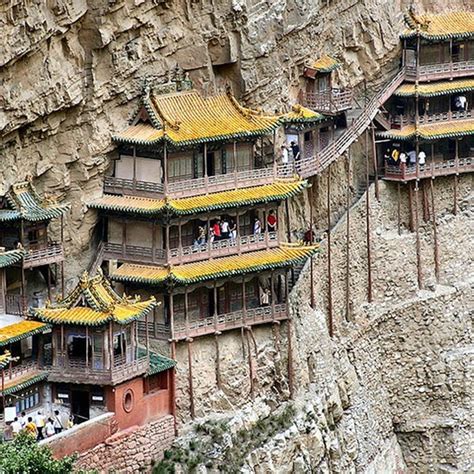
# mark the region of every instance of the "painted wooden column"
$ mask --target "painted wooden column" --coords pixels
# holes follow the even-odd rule
[[[86,358],[85,363],[86,361],[86,367],[88,370],[89,366],[89,328],[86,324],[85,329],[86,348],[86,355],[85,353]]]
[[[204,143],[203,150],[203,154],[204,164],[203,162],[204,174],[205,192],[207,195],[209,190],[208,183],[208,172],[207,153],[207,143]]]
[[[213,291],[214,309],[214,315],[213,313],[215,331],[217,331],[217,327],[218,321],[217,323],[218,317],[218,306],[217,287],[217,281],[214,281]]]
[[[182,262],[183,256],[182,234],[182,223],[180,218],[178,221],[178,242],[179,240],[178,246],[179,262]]]
[[[174,322],[174,295],[173,290],[171,287],[169,294],[169,300],[170,322],[170,328],[171,350],[171,357],[172,359],[176,359],[176,343],[175,339]]]
[[[108,350],[109,356],[109,367],[111,376],[112,376],[114,365],[113,343],[113,324],[111,320],[109,323],[109,351]]]
[[[185,322],[186,336],[189,337],[189,306],[188,293],[188,289],[189,288],[185,287],[184,294],[184,308]]]
[[[275,321],[275,303],[276,297],[274,285],[275,285],[274,276],[274,269],[273,271],[272,269],[270,278],[271,292],[271,307],[272,317],[272,321]]]
[[[164,186],[164,190],[165,196],[168,192],[168,190],[169,182],[168,184],[169,179],[168,160],[167,143],[165,140],[163,147],[163,172]]]
[[[133,186],[134,190],[136,188],[137,174],[136,149],[136,148],[137,147],[133,146]]]
[[[126,219],[122,219],[121,224],[122,222],[122,258],[125,258],[126,256],[126,246],[127,232],[126,223],[127,223]]]
[[[240,215],[239,208],[237,208],[236,211],[236,224],[235,222],[236,228],[236,240],[238,255],[241,255],[241,243],[240,224]]]
[[[235,140],[233,143],[233,152],[234,172],[234,186],[236,190],[238,187],[238,174],[237,155],[237,144]]]
[[[265,203],[264,210],[263,222],[262,224],[264,235],[265,242],[265,246],[268,250],[268,234],[269,234],[267,222],[268,216],[268,205],[269,204]]]
[[[165,226],[165,239],[166,255],[168,264],[169,264],[171,259],[170,246],[170,225],[168,221]]]
[[[152,223],[152,262],[155,263],[156,261],[156,255],[157,251],[156,246],[156,223],[154,220]]]
[[[247,311],[246,296],[245,277],[244,275],[242,278],[242,324],[245,325]]]
[[[148,312],[146,312],[145,317],[145,336],[146,350],[148,361],[149,359],[149,327]]]

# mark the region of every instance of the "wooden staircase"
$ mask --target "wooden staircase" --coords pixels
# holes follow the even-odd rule
[[[405,77],[405,70],[401,69],[383,89],[370,100],[360,114],[346,130],[335,140],[326,147],[318,154],[301,160],[297,166],[297,170],[300,175],[305,178],[319,174],[347,150],[360,136],[366,129],[374,119],[380,108],[395,91],[403,81]]]

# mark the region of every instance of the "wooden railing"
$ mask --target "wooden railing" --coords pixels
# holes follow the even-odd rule
[[[458,120],[469,119],[474,116],[474,110],[461,111],[451,111],[419,115],[418,120],[418,124],[427,124],[439,122]],[[413,115],[389,115],[388,117],[391,127],[397,129],[407,125],[414,124],[416,117]]]
[[[370,100],[359,116],[338,139],[332,142],[317,154],[299,161],[296,165],[296,171],[302,176],[306,178],[317,174],[321,172],[325,169],[348,149],[351,144],[355,141],[370,124],[378,112],[379,108],[394,92],[403,81],[405,76],[405,70],[401,69],[395,77],[377,94]]]
[[[337,88],[326,91],[312,93],[306,92],[300,92],[300,101],[304,106],[316,111],[334,114],[350,109],[352,106],[353,93],[351,88],[341,89]]]
[[[221,240],[210,243],[200,244],[185,247],[170,249],[170,263],[174,264],[191,262],[210,258],[214,258],[263,249],[270,247],[274,247],[278,246],[278,236],[277,232],[266,232],[261,234],[237,237],[237,239],[229,239]]]
[[[271,183],[277,179],[286,179],[292,177],[294,171],[291,167],[283,165],[273,167],[261,168],[232,172],[193,179],[171,182],[169,182],[166,191],[163,183],[151,183],[120,178],[110,177],[105,177],[104,188],[105,192],[128,195],[132,195],[155,198],[166,193],[169,197],[179,198],[192,196],[254,186]]]
[[[103,245],[103,258],[107,260],[113,259],[133,262],[148,263],[164,263],[166,256],[165,250],[161,249],[152,249],[148,247],[136,246],[127,244],[127,245],[105,242]]]
[[[474,160],[473,156],[468,158],[454,159],[439,161],[433,161],[417,167],[416,165],[407,166],[403,163],[398,166],[387,165],[385,169],[384,178],[388,180],[398,180],[405,181],[417,179],[456,174],[470,172],[474,171]]]
[[[418,72],[417,70],[416,66],[406,66],[406,78],[410,80],[415,80],[417,76],[417,71],[419,79],[428,80],[432,80],[446,78],[450,78],[474,75],[474,60],[470,60],[468,61],[464,61],[444,63],[440,63],[428,65],[422,65],[418,67]]]
[[[45,248],[35,249],[26,249],[27,252],[23,259],[23,264],[24,268],[29,268],[58,262],[64,260],[63,249],[62,244],[58,242],[51,242]]]
[[[59,354],[56,357],[56,362],[51,366],[46,367],[49,372],[48,380],[60,382],[116,384],[124,381],[141,374],[145,373],[149,366],[148,357],[141,357],[127,363],[123,357],[114,358],[113,368],[105,369],[92,368],[92,360],[87,365],[85,360],[81,359],[70,359]]]
[[[24,314],[27,309],[27,303],[26,298],[18,294],[5,294],[6,312],[7,314],[20,315]]]
[[[39,366],[37,361],[23,361],[18,365],[14,366],[5,368],[4,373],[5,384],[7,384],[13,380],[20,377],[24,376],[28,374],[39,370]]]
[[[184,323],[176,323],[174,329],[174,339],[181,340],[190,337],[195,337],[222,331],[249,326],[283,320],[288,318],[287,304],[279,304],[249,309],[245,311],[238,311],[225,314],[221,314],[211,317],[204,318],[194,321],[189,321],[187,325]]]

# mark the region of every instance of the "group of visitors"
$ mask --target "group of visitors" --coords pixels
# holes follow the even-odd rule
[[[207,242],[212,243],[222,240],[236,240],[238,231],[236,222],[232,219],[228,219],[225,217],[214,220],[210,225],[209,234],[207,234],[205,226],[198,226],[197,238],[194,242],[195,246],[205,245]],[[266,220],[267,230],[269,232],[276,232],[277,228],[277,219],[275,211],[271,210],[268,215]],[[262,221],[256,216],[253,223],[253,234],[256,235],[261,234],[264,229],[262,229]]]
[[[291,152],[291,157],[293,161],[295,161],[299,159],[300,155],[300,150],[299,146],[296,142],[292,141],[291,142],[289,147],[286,143],[281,146],[281,159],[283,164],[288,164],[290,160],[290,150]]]
[[[420,166],[425,165],[426,161],[426,153],[422,150],[418,151],[418,156],[414,148],[407,152],[401,150],[397,147],[392,148],[394,149],[387,148],[386,152],[384,156],[385,163],[390,166],[399,166],[404,165],[408,167],[416,165],[417,161]]]
[[[25,432],[37,439],[37,441],[47,438],[59,433],[65,429],[71,428],[74,424],[74,419],[72,414],[65,423],[59,412],[57,409],[50,417],[46,417],[40,409],[38,412],[34,415],[22,412],[20,417],[15,417],[10,425],[12,438],[16,436],[21,432]]]

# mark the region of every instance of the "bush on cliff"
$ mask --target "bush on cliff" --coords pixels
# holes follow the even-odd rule
[[[20,433],[12,442],[0,443],[0,473],[5,474],[16,474],[20,473],[25,474],[68,474],[73,472],[74,456],[69,456],[59,460],[54,459],[50,449],[45,446],[39,446],[31,435],[24,433]]]

